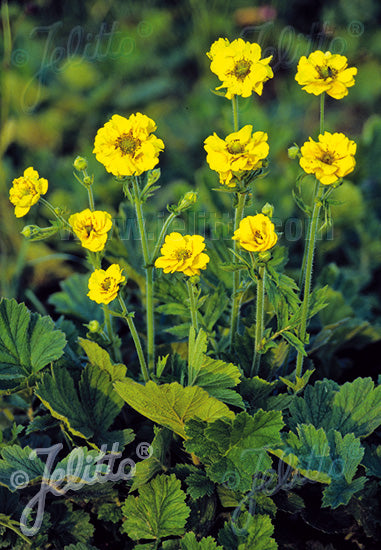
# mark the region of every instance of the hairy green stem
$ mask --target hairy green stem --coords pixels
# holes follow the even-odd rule
[[[131,333],[134,342],[140,365],[142,374],[145,382],[149,381],[150,378],[149,373],[142,348],[140,339],[135,326],[133,319],[129,314],[123,298],[118,293],[118,298],[120,305],[122,309],[122,313],[121,317],[125,320]]]
[[[71,227],[69,223],[60,215],[56,212],[56,210],[51,203],[42,197],[40,197],[38,201],[45,205],[58,220],[63,223],[66,227],[70,229],[71,232]]]
[[[152,253],[151,263],[154,262],[159,253],[160,249],[162,245],[162,242],[172,221],[176,218],[177,214],[176,214],[172,212],[167,218],[162,228],[157,241],[153,254]]]
[[[321,198],[323,190],[321,185],[319,183],[318,194],[314,201],[314,205],[309,227],[306,262],[302,311],[301,323],[299,333],[299,338],[304,344],[305,342],[310,300],[310,293],[312,277],[314,253],[316,240],[317,229],[320,211],[322,206],[321,202]],[[298,352],[297,356],[296,373],[296,377],[300,377],[302,373],[303,360],[303,356],[301,352]]]
[[[198,331],[198,325],[197,310],[197,306],[195,298],[194,287],[193,283],[191,282],[189,278],[187,280],[188,293],[189,293],[190,308],[192,323],[192,325],[197,335]]]
[[[322,93],[320,97],[320,121],[319,134],[324,134],[325,106],[325,93]],[[304,281],[306,265],[307,257],[307,247],[305,247],[303,255],[302,266],[299,278],[299,286],[301,290]],[[320,183],[316,178],[314,191],[313,196],[313,202],[316,199]]]
[[[238,102],[238,98],[235,94],[232,98],[232,104],[233,120],[233,124],[234,132],[238,132],[239,128],[239,117]]]
[[[106,304],[103,308],[105,325],[106,327],[107,336],[111,343],[114,356],[114,359],[119,362],[123,361],[122,360],[120,348],[117,344],[113,327],[112,321],[108,307]]]
[[[154,349],[155,337],[154,314],[153,303],[153,268],[149,254],[147,234],[146,232],[145,223],[137,178],[135,177],[133,181],[133,196],[139,230],[141,239],[143,256],[145,264],[146,278],[146,306],[147,314],[146,318],[147,326],[147,351],[149,372],[154,372],[155,362],[155,353]]]
[[[320,102],[320,134],[322,134],[324,133],[324,129],[325,111],[325,93],[324,91],[321,95]]]
[[[238,294],[238,290],[240,279],[240,271],[234,271],[233,274],[232,306],[231,314],[230,333],[230,349],[231,351],[235,336],[238,330],[239,314],[241,300]],[[238,193],[238,203],[235,209],[234,231],[236,231],[243,217],[246,198],[246,193]],[[233,240],[233,250],[236,251],[237,249],[237,241]],[[234,256],[233,262],[236,263],[237,261],[236,257]]]
[[[313,210],[309,226],[309,232],[307,244],[304,251],[300,284],[304,281],[303,299],[301,324],[299,333],[299,337],[304,344],[307,326],[310,293],[315,245],[316,241],[316,235],[321,206],[321,199],[323,192],[320,182],[316,179],[313,197]],[[324,134],[325,118],[325,93],[323,92],[320,98],[320,122],[319,133]],[[303,360],[303,356],[299,351],[297,355],[296,373],[296,377],[300,377],[302,373]]]
[[[250,377],[257,376],[259,373],[261,355],[260,352],[263,337],[264,323],[264,309],[265,287],[265,278],[266,274],[265,267],[261,266],[259,269],[257,284],[256,316],[255,344],[252,364],[250,372]]]

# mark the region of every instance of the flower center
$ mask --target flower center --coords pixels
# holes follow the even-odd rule
[[[106,277],[102,283],[101,282],[101,286],[104,291],[108,291],[110,288],[112,284],[112,278],[110,277]]]
[[[234,69],[232,72],[236,78],[243,81],[250,72],[250,67],[251,69],[252,62],[244,58],[242,58],[235,64]]]
[[[320,78],[324,79],[324,80],[328,78],[335,78],[338,72],[338,71],[328,65],[326,66],[317,66],[316,69],[319,74]]]
[[[254,234],[254,239],[257,244],[260,244],[263,240],[263,235],[259,232],[261,231],[256,230]]]
[[[90,224],[86,224],[84,227],[85,232],[86,230],[87,237],[89,237],[92,230],[93,230],[93,226]]]
[[[30,195],[33,196],[37,194],[37,192],[33,183],[27,180],[26,180],[22,186],[19,189],[20,198]]]
[[[245,146],[241,143],[240,143],[239,139],[234,139],[234,140],[230,142],[227,146],[227,149],[230,154],[240,154],[244,152],[245,148]]]
[[[140,140],[134,138],[131,131],[127,134],[123,134],[117,138],[116,143],[116,148],[120,149],[123,155],[128,155],[126,154],[132,155],[139,146],[140,144]]]
[[[333,163],[334,159],[333,155],[331,153],[327,152],[325,152],[321,158],[320,160],[324,163],[330,165]]]
[[[183,261],[191,257],[192,253],[190,250],[186,249],[178,249],[174,251],[173,256],[174,257],[178,260],[181,261]]]

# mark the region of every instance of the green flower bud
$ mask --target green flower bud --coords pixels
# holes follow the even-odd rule
[[[27,226],[25,226],[21,232],[21,233],[24,237],[28,239],[32,236],[33,232],[33,229],[37,226],[33,226],[29,225]]]
[[[56,234],[60,230],[60,226],[58,223],[57,225],[53,225],[49,227],[42,228],[36,225],[29,225],[24,227],[21,233],[24,237],[31,241],[43,240],[52,236]]]
[[[272,219],[273,213],[274,208],[272,204],[268,203],[267,203],[263,206],[262,211],[262,213]]]
[[[85,185],[92,185],[93,181],[93,178],[89,176],[85,176],[87,177],[84,177],[83,181]]]
[[[288,156],[292,161],[300,156],[300,150],[298,145],[294,144],[294,145],[288,148]]]
[[[74,168],[78,171],[83,171],[87,169],[88,164],[86,159],[82,157],[78,156],[77,156],[73,164]]]
[[[266,262],[270,260],[271,258],[271,252],[269,251],[262,251],[264,252],[259,252],[258,255],[259,259],[263,262]]]
[[[196,192],[190,191],[185,194],[179,202],[177,206],[175,207],[174,208],[177,213],[179,213],[187,209],[198,201],[198,196]]]
[[[87,326],[89,330],[89,332],[93,333],[97,333],[99,332],[101,327],[99,322],[96,320],[91,320],[88,324]]]

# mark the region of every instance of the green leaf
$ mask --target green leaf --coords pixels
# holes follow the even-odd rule
[[[38,372],[51,362],[57,360],[62,356],[66,341],[65,336],[61,331],[55,330],[53,321],[47,316],[43,317],[35,313],[31,313],[23,303],[19,304],[14,300],[2,298],[0,302],[0,389],[6,389],[16,387],[26,377]]]
[[[81,346],[84,350],[89,360],[90,364],[94,365],[107,372],[110,376],[112,382],[124,379],[126,375],[127,369],[126,365],[120,364],[113,364],[111,360],[110,356],[107,351],[102,348],[96,343],[92,341],[81,338],[79,338],[78,341]]]
[[[186,426],[186,432],[189,439],[185,442],[185,446],[188,451],[194,453],[206,466],[206,473],[211,480],[217,483],[226,483],[232,489],[244,491],[251,489],[252,476],[271,467],[271,460],[266,451],[268,447],[278,446],[281,441],[280,432],[284,425],[281,413],[277,411],[264,412],[260,410],[252,417],[246,412],[239,413],[234,420],[226,420],[222,419],[207,423],[193,420]]]
[[[362,463],[365,467],[367,471],[367,475],[376,477],[381,478],[381,445],[376,446],[374,445],[365,445],[365,454]]]
[[[171,476],[163,475],[157,476],[148,484],[140,488],[138,497],[129,496],[126,500],[122,508],[123,512],[127,519],[123,523],[123,530],[128,536],[134,540],[145,539],[158,539],[169,536],[179,536],[183,534],[185,529],[185,524],[190,512],[190,510],[185,503],[186,494],[182,491],[180,482],[173,473]]]
[[[292,402],[290,406],[290,412],[291,416],[290,427],[295,430],[297,424],[311,424],[317,428],[321,427],[326,428],[330,425],[330,421],[332,414],[332,401],[336,391],[339,389],[339,385],[333,381],[325,379],[322,381],[318,381],[312,386],[307,386],[304,393],[304,397],[296,397]]]
[[[186,338],[188,336],[189,330],[189,321],[188,323],[184,323],[168,328],[166,328],[166,332],[167,332],[175,336],[180,339]]]
[[[43,478],[45,470],[45,463],[38,457],[36,452],[29,447],[20,448],[17,444],[3,449],[1,454],[2,458],[0,461],[0,485],[6,486],[12,493],[29,484],[35,483]],[[101,474],[106,472],[107,468],[106,464],[102,465],[96,463],[100,458],[100,454],[96,451],[90,451],[85,447],[77,447],[55,466],[53,470],[48,472],[49,479],[64,479],[65,483],[86,484],[96,479],[97,473]],[[54,448],[51,452],[55,453]]]
[[[187,492],[194,501],[205,496],[211,496],[214,490],[214,483],[208,479],[203,471],[192,473],[186,478],[186,482],[188,486]]]
[[[244,409],[245,407],[241,396],[236,392],[230,389],[239,384],[241,375],[240,370],[236,366],[231,363],[226,363],[222,360],[214,359],[206,355],[202,355],[195,375],[192,384],[200,387],[207,391],[208,394],[224,402]]]
[[[110,433],[109,429],[115,418],[119,413],[123,405],[123,400],[114,392],[112,380],[109,372],[89,363],[83,371],[77,389],[75,386],[74,381],[66,370],[58,367],[53,368],[52,375],[46,373],[39,383],[35,393],[49,410],[54,417],[62,421],[71,433],[79,437],[92,440],[98,449],[103,444],[118,442],[123,446],[135,439],[131,429]]]
[[[327,434],[322,428],[317,430],[314,426],[310,425],[297,425],[298,436],[291,432],[283,436],[284,444],[283,449],[273,450],[272,452],[308,479],[330,485],[324,490],[323,497],[324,506],[335,508],[341,505],[346,505],[355,492],[361,490],[366,478],[358,478],[353,480],[364,453],[359,439],[352,434],[347,434],[343,437],[338,431],[332,430]]]
[[[50,296],[48,302],[53,305],[59,313],[76,318],[82,321],[88,322],[93,319],[103,323],[103,312],[101,307],[93,301],[89,299],[87,295],[88,291],[88,275],[75,274],[60,283],[62,290]]]
[[[240,385],[240,392],[244,399],[249,402],[252,409],[257,410],[260,408],[265,409],[267,401],[269,397],[274,390],[276,386],[276,382],[269,382],[257,376],[251,378],[244,378]]]
[[[283,331],[281,334],[284,339],[290,344],[300,353],[304,356],[308,355],[307,354],[304,348],[304,344],[303,343],[296,335],[289,331]]]
[[[182,540],[180,544],[181,550],[223,550],[222,546],[218,546],[215,540],[211,537],[203,538],[198,542],[194,533],[189,531]]]
[[[277,550],[278,546],[276,542],[272,537],[274,530],[270,517],[266,515],[262,515],[257,514],[253,518],[248,529],[248,535],[246,543],[239,544],[238,550],[246,550],[250,549],[261,550]]]
[[[327,436],[323,429],[317,430],[313,425],[298,425],[297,430],[297,435],[292,432],[283,435],[284,446],[280,449],[273,449],[271,452],[298,471],[308,479],[322,483],[331,483],[331,477],[329,473],[332,463]]]
[[[145,484],[158,473],[166,469],[166,456],[168,452],[172,437],[172,432],[164,427],[159,429],[155,428],[155,436],[151,444],[151,456],[137,463],[133,479],[133,483],[130,491],[133,491]]]
[[[365,476],[354,479],[351,483],[347,483],[344,479],[340,479],[330,485],[324,489],[323,493],[322,506],[325,507],[330,507],[333,509],[337,508],[342,505],[346,506],[354,494],[363,490],[366,480]]]
[[[219,532],[218,540],[225,550],[276,550],[278,547],[272,536],[274,528],[268,515],[262,515],[258,514],[253,517],[246,511],[234,515],[230,523],[225,523],[223,528]]]
[[[207,335],[201,328],[196,339],[196,333],[192,325],[189,332],[188,362],[188,381],[189,385],[193,385],[201,368],[203,360],[207,347]]]
[[[150,380],[144,387],[131,379],[127,378],[125,380],[114,383],[115,390],[127,403],[141,414],[153,421],[170,429],[182,437],[186,438],[184,427],[186,422],[195,417],[211,422],[219,418],[233,418],[234,414],[228,407],[216,399],[209,396],[207,392],[198,387],[184,387],[176,382],[169,384],[158,385]]]
[[[369,378],[358,378],[352,382],[345,383],[335,395],[333,401],[333,408],[336,413],[335,417],[338,421],[335,428],[343,434],[349,433],[353,432],[357,437],[366,437],[381,425],[381,386],[374,388],[374,382]]]
[[[222,284],[219,285],[214,293],[209,295],[207,300],[205,309],[203,315],[203,322],[208,332],[212,331],[214,326],[226,310],[229,300],[223,288]]]
[[[294,392],[296,394],[305,388],[305,387],[308,383],[311,376],[315,371],[315,369],[310,369],[305,371],[303,375],[300,377],[296,375],[295,378],[295,382],[292,381],[287,378],[281,377],[278,378],[288,387],[291,388]]]
[[[291,416],[291,427],[299,423],[311,423],[317,428],[322,427],[327,432],[331,429],[335,429],[343,435],[351,433],[358,437],[366,437],[381,425],[381,386],[375,387],[371,378],[358,378],[352,382],[348,382],[340,387],[332,381],[325,381],[318,382],[312,387],[306,387],[305,398],[296,398],[290,408]]]

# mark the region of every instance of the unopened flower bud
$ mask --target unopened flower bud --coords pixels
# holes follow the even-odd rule
[[[31,237],[33,233],[33,228],[37,226],[35,226],[27,225],[29,226],[25,226],[21,232],[21,233],[24,237],[29,238]]]
[[[94,333],[95,333],[99,332],[100,328],[100,323],[96,320],[91,320],[88,324],[87,326],[89,330],[89,332]]]
[[[270,260],[271,258],[271,252],[269,251],[258,252],[258,256],[261,261],[266,262]]]
[[[294,144],[294,145],[288,148],[288,155],[289,159],[293,160],[300,156],[300,150],[298,145]]]
[[[82,157],[78,156],[77,156],[73,164],[74,168],[78,171],[83,171],[87,169],[88,164],[86,159]]]
[[[92,185],[93,181],[93,178],[89,176],[85,176],[87,177],[84,177],[83,181],[85,185]]]
[[[43,240],[52,236],[56,234],[60,229],[59,223],[58,225],[54,225],[47,227],[42,228],[36,225],[29,225],[24,227],[21,233],[24,237],[31,241]]]
[[[197,202],[198,196],[196,192],[190,191],[185,194],[179,202],[177,206],[178,207],[175,207],[177,212],[181,212],[185,210]]]
[[[268,203],[267,203],[263,206],[262,211],[262,213],[272,219],[273,213],[274,208],[272,204]]]

